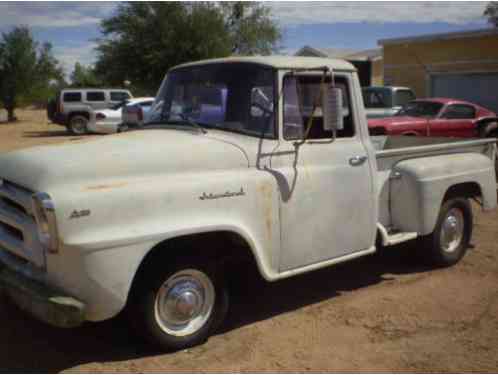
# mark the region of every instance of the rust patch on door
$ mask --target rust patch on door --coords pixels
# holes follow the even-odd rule
[[[270,183],[264,183],[260,185],[259,184],[258,189],[261,194],[261,196],[263,207],[263,211],[265,223],[266,232],[269,242],[272,237],[272,188]]]

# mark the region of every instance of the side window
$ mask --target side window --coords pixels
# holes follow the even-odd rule
[[[104,102],[105,100],[105,96],[104,92],[100,91],[96,91],[92,92],[87,92],[86,95],[86,100],[90,102]]]
[[[324,130],[323,123],[322,105],[320,101],[320,91],[321,75],[317,76],[303,75],[289,75],[284,78],[283,99],[284,110],[283,133],[285,140],[293,140],[302,138],[311,118],[314,107],[315,109],[308,139],[328,139],[332,138],[332,131]],[[343,94],[343,103],[344,129],[337,132],[337,138],[351,137],[355,135],[351,107],[350,95],[346,79],[342,77],[335,77],[335,86],[341,89]],[[330,79],[325,83],[330,83]]]
[[[460,104],[449,105],[448,107],[445,111],[442,117],[446,119],[474,119],[476,114],[475,113],[475,109],[471,106]]]
[[[65,92],[63,96],[63,101],[66,102],[81,102],[82,98],[81,96],[81,92]]]
[[[116,91],[111,91],[110,94],[110,99],[111,101],[120,102],[125,100],[130,99],[130,95],[126,92]]]
[[[413,101],[415,98],[414,94],[411,91],[407,90],[397,90],[395,96],[395,106],[403,106],[409,102]]]

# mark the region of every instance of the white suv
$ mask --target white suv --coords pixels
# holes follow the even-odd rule
[[[87,88],[85,89],[75,88],[61,90],[56,97],[49,102],[47,109],[48,118],[54,123],[64,126],[72,133],[78,135],[87,133],[87,125],[93,111],[107,109],[133,97],[130,91],[122,89],[103,89]]]

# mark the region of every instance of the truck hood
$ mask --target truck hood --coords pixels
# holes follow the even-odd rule
[[[387,127],[407,125],[424,124],[428,123],[426,118],[404,116],[397,116],[393,117],[374,119],[368,119],[368,127]]]
[[[198,171],[221,170],[248,167],[249,163],[244,151],[237,144],[212,136],[184,130],[164,129],[149,129],[151,130],[133,131],[107,136],[95,137],[49,146],[40,146],[12,152],[0,154],[0,177],[34,191],[50,191],[51,187],[76,184],[89,184],[122,179],[172,173],[186,173]]]

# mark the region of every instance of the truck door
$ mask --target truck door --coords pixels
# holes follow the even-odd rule
[[[304,142],[300,142],[312,111],[313,103],[319,103],[319,95],[321,75],[308,75],[284,75],[283,80],[282,116],[283,122],[282,139],[278,148],[271,158],[271,170],[278,182],[281,198],[281,237],[280,272],[320,262],[370,248],[375,234],[375,219],[372,180],[367,151],[358,132],[357,115],[352,109],[352,94],[354,89],[351,80],[346,76],[335,75],[336,85],[342,88],[344,100],[344,129],[338,132],[337,137],[334,141],[331,132],[324,130],[320,103],[316,109],[308,139]]]

